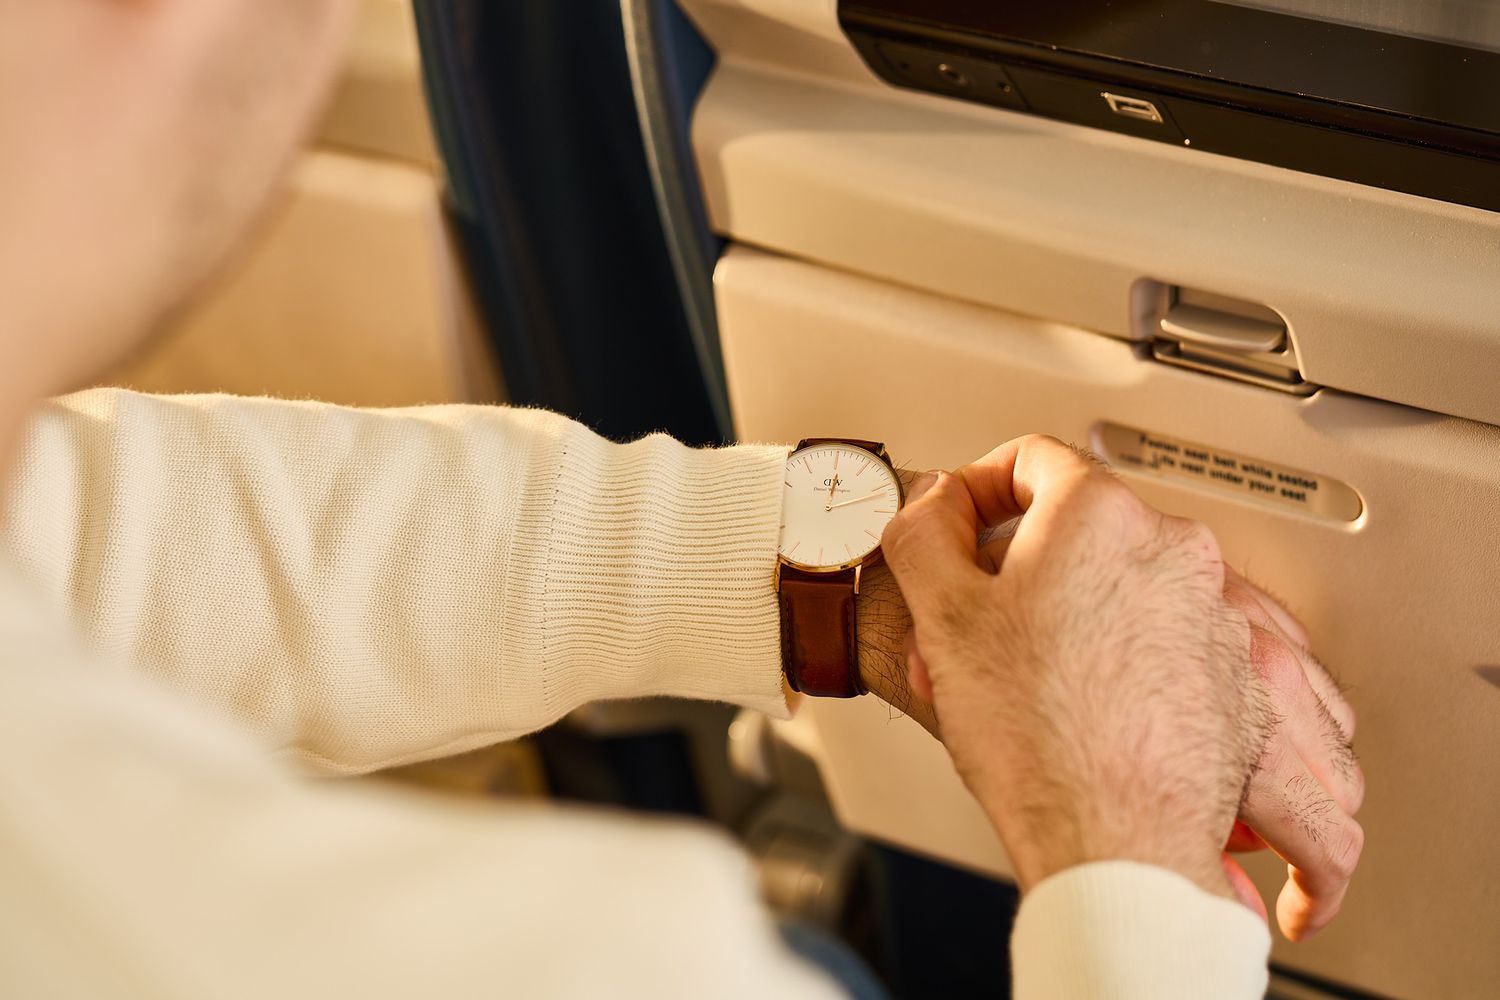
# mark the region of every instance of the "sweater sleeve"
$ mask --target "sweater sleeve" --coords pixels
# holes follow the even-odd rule
[[[54,607],[19,582],[0,558],[0,978],[0,996],[12,998],[263,1000],[458,998],[465,1000],[644,1000],[648,998],[834,1000],[843,994],[830,977],[787,950],[757,897],[753,867],[727,837],[683,822],[588,813],[551,805],[469,801],[400,792],[380,782],[308,782],[290,774],[232,727],[176,696],[78,650]]]
[[[17,469],[6,519],[6,540],[27,577],[74,611],[91,643],[111,662],[127,662],[237,719],[284,755],[328,773],[358,773],[465,750],[533,731],[591,700],[658,695],[720,700],[784,715],[774,575],[785,447],[692,450],[662,435],[617,445],[558,415],[535,410],[458,406],[375,411],[308,403],[218,396],[156,397],[115,390],[91,390],[49,404],[32,423]]]
[[[1267,924],[1238,902],[1213,896],[1179,875],[1154,866],[1125,861],[1091,863],[1066,870],[1040,883],[1024,897],[1011,939],[1015,1000],[1176,1000],[1259,1000],[1266,995],[1270,941]]]

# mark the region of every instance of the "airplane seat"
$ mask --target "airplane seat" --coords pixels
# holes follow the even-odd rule
[[[1305,108],[1290,93],[1276,115],[1223,103],[1209,67],[1182,83],[1139,71],[1158,90],[1090,86],[1088,54],[996,40],[1007,16],[1037,25],[1080,6],[928,4],[891,0],[683,0],[719,60],[694,113],[692,139],[712,229],[730,243],[713,276],[732,417],[743,439],[792,441],[814,432],[879,439],[912,468],[953,467],[1020,433],[1043,431],[1094,449],[1155,506],[1211,525],[1231,562],[1283,598],[1316,637],[1316,651],[1345,682],[1360,719],[1356,745],[1368,776],[1365,855],[1339,920],[1310,943],[1274,945],[1278,995],[1489,996],[1500,979],[1500,870],[1489,847],[1500,820],[1500,598],[1500,204],[1495,204],[1491,133],[1450,125],[1424,146],[1401,131],[1430,126],[1407,115],[1378,141],[1350,101]],[[941,750],[917,725],[866,699],[805,702],[788,736],[813,755],[841,822],[869,838],[1003,879],[1010,873],[1003,849]],[[1105,29],[1138,8],[1119,4],[1069,24],[1092,46],[1128,36]],[[1306,3],[1198,4],[1210,16],[1259,22]],[[1487,127],[1491,111],[1439,76],[1421,99],[1448,92]],[[1250,863],[1261,890],[1274,896],[1285,867],[1264,854]],[[1307,20],[1332,53],[1354,28]],[[859,391],[830,397],[820,375],[835,369]],[[1331,88],[1349,81],[1292,60],[1275,72],[1317,74]],[[965,37],[963,17],[990,19]],[[1156,34],[1127,37],[1160,50]]]

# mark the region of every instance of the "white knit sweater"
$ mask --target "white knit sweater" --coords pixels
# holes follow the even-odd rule
[[[834,997],[837,987],[784,950],[757,902],[747,861],[726,839],[694,826],[534,806],[476,806],[300,778],[274,756],[330,774],[353,774],[456,752],[532,732],[587,701],[660,694],[715,699],[784,715],[773,577],[784,447],[691,451],[659,435],[622,447],[547,412],[471,407],[357,412],[318,404],[210,397],[159,398],[99,389],[50,404],[33,423],[6,506],[6,559],[0,562],[0,985],[0,996],[193,998],[284,997]],[[1252,915],[1163,871],[1120,863],[1078,868],[1039,886],[1024,903],[1014,941],[1017,997],[1258,997],[1264,991],[1267,932]]]

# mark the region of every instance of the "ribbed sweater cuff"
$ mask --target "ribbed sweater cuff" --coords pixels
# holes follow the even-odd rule
[[[782,683],[778,611],[773,586],[782,499],[786,447],[744,446],[712,450],[690,449],[661,434],[624,445],[611,443],[574,424],[533,457],[532,482],[513,535],[506,662],[542,664],[542,700],[548,715],[555,717],[588,702],[616,698],[664,695],[729,702],[779,716],[788,713]]]
[[[1259,998],[1265,995],[1270,938],[1266,924],[1240,903],[1209,894],[1185,878],[1160,868],[1124,860],[1081,865],[1046,879],[1026,894],[1011,938],[1015,1000],[1087,998],[1098,1000],[1183,1000]]]

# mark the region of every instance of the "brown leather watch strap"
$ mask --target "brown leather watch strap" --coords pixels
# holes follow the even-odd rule
[[[855,570],[830,573],[810,573],[783,565],[779,585],[783,663],[789,685],[795,690],[810,696],[851,698],[864,694],[865,690],[859,675],[855,607]]]

